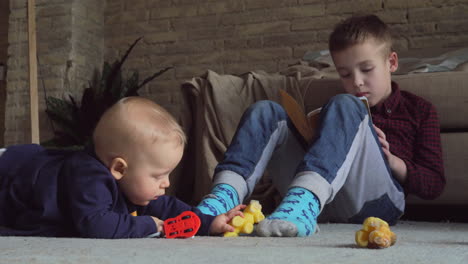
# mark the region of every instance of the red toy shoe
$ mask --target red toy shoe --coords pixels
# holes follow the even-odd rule
[[[196,214],[191,211],[186,211],[173,218],[170,218],[164,221],[164,232],[166,238],[185,238],[192,237],[196,234],[199,229],[201,225],[201,220]]]

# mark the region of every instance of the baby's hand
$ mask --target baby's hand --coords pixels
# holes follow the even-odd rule
[[[215,235],[220,234],[226,232],[233,232],[235,228],[228,224],[228,222],[237,215],[244,217],[243,216],[242,210],[247,206],[245,205],[238,205],[226,213],[216,216],[212,223],[210,227],[210,234]]]
[[[157,232],[163,232],[163,229],[164,221],[161,220],[155,217],[151,216],[155,223],[157,228]]]

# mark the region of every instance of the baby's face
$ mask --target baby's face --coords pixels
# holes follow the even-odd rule
[[[165,142],[161,141],[141,147],[139,153],[135,153],[128,162],[128,169],[126,174],[119,182],[119,186],[129,200],[134,204],[144,206],[150,202],[165,194],[165,189],[170,186],[169,175],[175,168],[182,158],[183,152],[183,145],[175,140],[170,140]]]
[[[346,92],[358,96],[364,96],[368,99],[370,106],[374,106],[384,101],[391,93],[391,72],[394,72],[398,66],[398,59],[395,51],[388,55],[384,55],[385,45],[377,43],[371,39],[363,42],[363,43],[354,45],[341,51],[334,52],[332,57]]]

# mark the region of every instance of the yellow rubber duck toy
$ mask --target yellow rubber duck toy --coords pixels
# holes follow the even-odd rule
[[[261,210],[262,210],[261,204],[256,200],[251,200],[249,204],[243,211],[244,217],[236,216],[228,223],[235,228],[235,232],[225,232],[223,237],[237,237],[240,233],[247,234],[251,234],[254,228],[254,224],[256,224],[265,219],[265,217]]]
[[[396,235],[391,231],[387,222],[379,218],[375,217],[367,217],[364,222],[362,229],[356,232],[355,237],[356,242],[358,246],[376,249],[386,248],[391,246],[395,244],[396,240]]]

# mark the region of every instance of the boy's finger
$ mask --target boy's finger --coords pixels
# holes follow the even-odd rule
[[[388,149],[389,145],[389,143],[384,139],[382,139],[381,144],[382,144],[384,148]]]
[[[375,130],[379,137],[381,137],[385,139],[385,135],[382,130],[377,127],[378,126],[373,125]]]
[[[385,139],[385,135],[382,131],[378,131],[377,133],[379,137]]]
[[[390,156],[390,152],[388,150],[384,149],[384,153],[387,158],[387,160]]]
[[[384,146],[385,148],[385,143],[384,145],[385,141],[383,138],[379,137],[379,141],[383,148]]]

